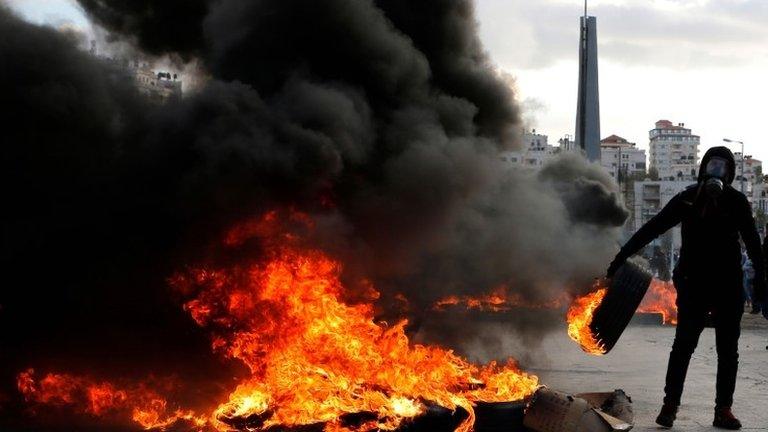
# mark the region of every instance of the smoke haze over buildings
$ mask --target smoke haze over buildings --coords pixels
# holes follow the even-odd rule
[[[382,291],[382,316],[390,315],[387,300],[400,293],[410,300],[412,319],[437,299],[449,294],[479,294],[504,284],[527,299],[540,300],[588,287],[614,252],[616,231],[626,216],[608,175],[574,155],[565,155],[539,173],[507,169],[498,161],[497,151],[515,146],[521,127],[521,113],[510,88],[497,75],[477,38],[472,1],[347,0],[259,2],[226,0],[185,2],[78,0],[91,18],[113,35],[152,55],[172,55],[187,61],[198,60],[210,78],[203,87],[179,101],[157,106],[141,98],[130,83],[117,79],[96,59],[76,48],[72,39],[53,29],[25,23],[0,5],[0,57],[15,60],[0,65],[0,91],[11,110],[3,119],[3,265],[6,277],[0,299],[0,320],[3,370],[13,373],[31,363],[77,366],[84,357],[101,359],[99,368],[129,373],[141,364],[161,365],[178,374],[214,362],[205,335],[193,327],[166,286],[166,278],[189,263],[233,258],[216,248],[223,233],[234,224],[274,208],[293,208],[312,214],[319,227],[309,241],[341,259],[351,286],[364,274]],[[548,324],[525,321],[510,328],[525,333],[545,330]],[[176,361],[197,354],[198,364]],[[3,389],[12,385],[10,376],[3,376]]]

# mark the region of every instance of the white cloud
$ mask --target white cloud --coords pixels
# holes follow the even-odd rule
[[[647,134],[656,120],[663,118],[676,122],[684,122],[702,137],[702,150],[720,143],[725,136],[747,141],[747,153],[768,161],[768,147],[764,143],[763,119],[768,93],[764,78],[768,65],[768,1],[762,0],[592,0],[589,13],[598,17],[602,135],[616,133],[647,148]],[[535,116],[537,128],[554,140],[565,134],[572,134],[575,122],[579,17],[583,12],[583,2],[576,0],[477,0],[478,15],[481,25],[481,36],[492,58],[502,69],[515,76],[520,99],[534,98],[547,110],[537,110],[526,117]]]
[[[704,67],[728,64],[738,65],[752,60],[755,52],[763,52],[768,41],[768,28],[763,24],[768,17],[768,2],[737,0],[703,1],[627,1],[598,2],[590,8],[590,14],[598,17],[598,32],[604,59],[628,63],[645,64],[654,53],[660,53],[663,58],[684,58],[690,66]],[[483,37],[490,51],[499,54],[498,60],[505,66],[519,68],[538,68],[551,66],[556,61],[572,57],[578,40],[579,16],[583,12],[579,3],[554,0],[478,0],[478,13]]]

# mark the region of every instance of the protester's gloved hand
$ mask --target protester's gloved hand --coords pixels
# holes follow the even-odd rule
[[[619,253],[610,264],[606,272],[606,277],[609,279],[613,278],[618,269],[625,263],[626,259],[621,252]]]

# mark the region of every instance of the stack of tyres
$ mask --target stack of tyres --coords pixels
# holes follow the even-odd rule
[[[417,417],[410,422],[405,422],[401,427],[397,429],[397,432],[450,432],[456,430],[468,416],[468,412],[461,408],[457,408],[456,410],[452,410],[432,404],[427,404],[427,409],[423,414]]]
[[[516,401],[518,402],[496,403],[491,403],[479,402],[475,407],[476,420],[474,430],[476,432],[505,432],[526,431],[523,422],[526,405],[526,401]]]
[[[526,432],[523,422],[527,401],[518,401],[514,402],[490,403],[479,402],[474,409],[476,417],[474,428],[474,432]],[[467,412],[460,408],[452,410],[434,405],[428,405],[426,412],[400,427],[396,432],[454,432],[468,416]]]
[[[604,299],[594,312],[593,319],[590,327],[597,340],[601,343],[606,353],[614,347],[635,313],[647,291],[652,280],[652,275],[646,270],[637,264],[628,260],[623,266],[619,268],[611,280]]]

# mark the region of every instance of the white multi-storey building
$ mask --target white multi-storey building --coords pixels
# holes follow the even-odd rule
[[[90,53],[103,62],[114,76],[120,79],[128,79],[132,80],[138,92],[151,101],[157,103],[163,103],[181,99],[182,95],[182,83],[177,74],[168,72],[156,72],[148,63],[144,63],[137,60],[131,61],[124,58],[103,57],[97,55],[95,42],[92,42]]]
[[[761,212],[764,214],[768,214],[768,186],[764,183],[753,184],[752,193],[752,204],[753,210],[756,214]]]
[[[691,133],[691,129],[687,129],[683,123],[675,125],[667,120],[659,120],[649,133],[650,143],[650,169],[655,169],[658,173],[659,179],[667,181],[692,181],[697,177],[698,163],[698,149],[700,142],[700,137]]]
[[[513,165],[536,169],[542,166],[558,152],[558,148],[549,144],[547,135],[538,134],[535,129],[530,132],[523,133],[522,142],[522,149],[518,151],[507,151],[500,154],[500,161]]]
[[[641,227],[660,211],[673,197],[695,183],[695,181],[649,181],[635,182],[634,187],[634,217],[635,231]],[[672,233],[654,242],[655,244],[662,245],[664,241],[668,241],[673,251],[679,251],[681,244],[680,227],[679,225],[670,231]]]
[[[743,186],[744,192],[748,197],[751,196],[752,187],[757,183],[763,183],[762,162],[749,155],[743,158],[741,153],[738,152],[734,154],[736,167],[735,168],[736,173],[733,187],[740,191]]]
[[[133,66],[127,69],[132,73],[138,90],[151,100],[162,103],[171,100],[177,100],[181,98],[182,94],[182,83],[178,78],[177,74],[172,74],[168,72],[159,72],[155,73],[147,63],[140,64],[136,61]]]
[[[645,174],[646,170],[646,155],[645,150],[638,149],[635,144],[630,142],[623,138],[616,135],[612,135],[600,141],[601,149],[601,164],[612,177],[617,180],[621,177],[619,175],[621,172],[622,177],[631,176],[637,174]]]
[[[749,155],[746,155],[744,162],[744,178],[752,184],[763,183],[763,172],[762,161],[756,159]],[[736,170],[740,173],[741,167]],[[738,164],[741,165],[739,160]]]

